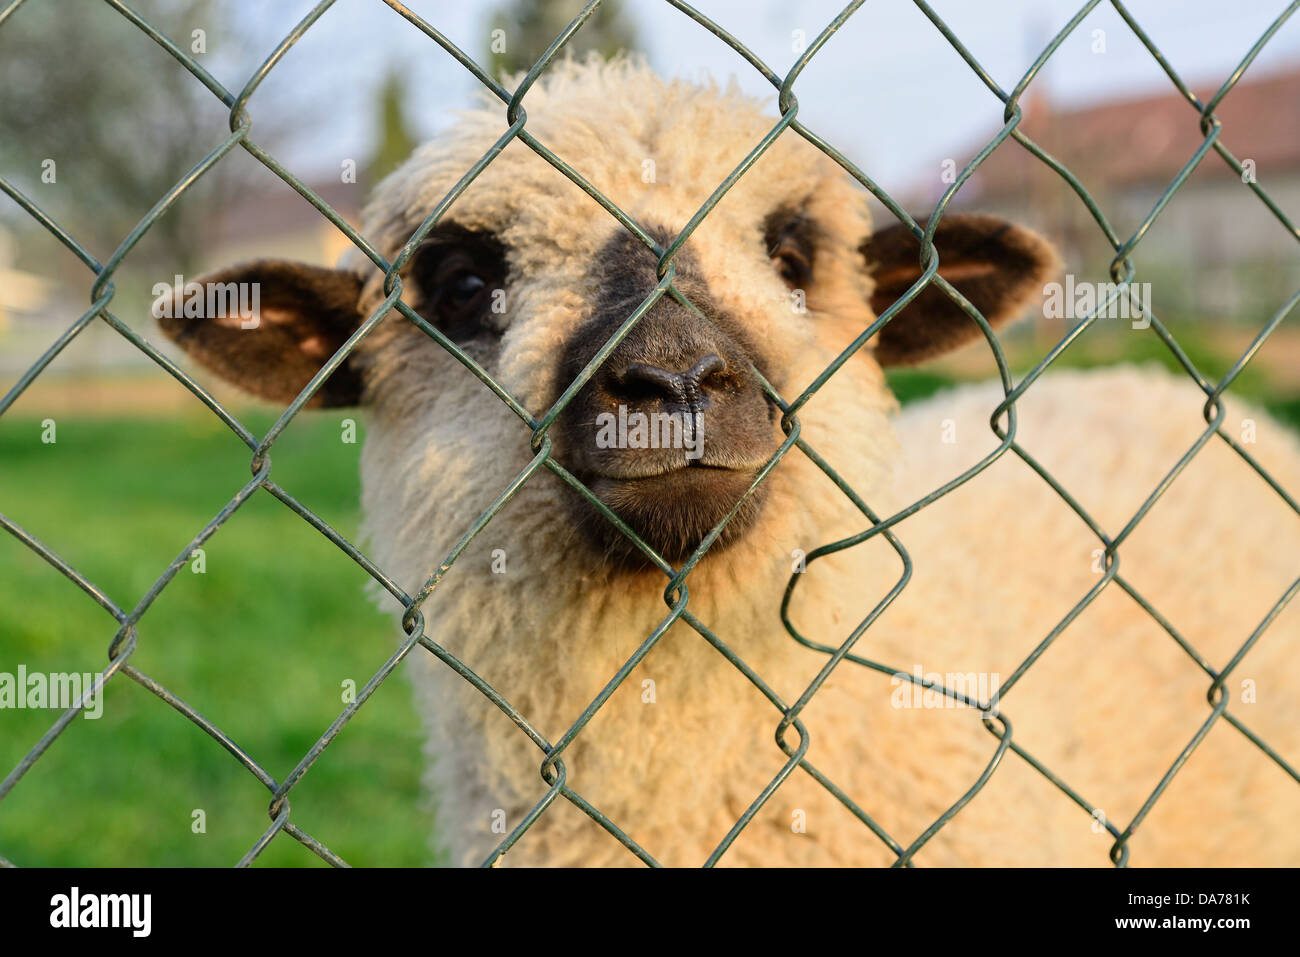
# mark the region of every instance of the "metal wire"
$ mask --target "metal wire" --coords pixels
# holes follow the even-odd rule
[[[1115,283],[1131,282],[1137,270],[1131,257],[1163,208],[1212,150],[1239,176],[1243,166],[1225,144],[1216,108],[1281,25],[1300,8],[1300,0],[1287,5],[1220,88],[1205,103],[1194,95],[1120,0],[1110,2],[1189,105],[1188,121],[1198,123],[1203,140],[1131,235],[1122,239],[1080,180],[1021,131],[1021,97],[1046,62],[1101,0],[1091,0],[1054,36],[1010,93],[1003,91],[925,0],[913,2],[1004,106],[1002,127],[950,184],[924,229],[856,165],[799,119],[795,79],[864,1],[853,0],[821,32],[782,77],[723,27],[682,0],[664,1],[729,46],[777,90],[780,118],[666,246],[660,246],[643,228],[527,130],[526,93],[602,2],[592,0],[553,42],[513,91],[503,87],[446,36],[396,0],[383,1],[452,57],[502,102],[509,128],[432,211],[390,263],[320,197],[253,141],[247,103],[280,59],[335,2],[322,0],[285,36],[239,92],[231,92],[123,0],[104,1],[166,50],[229,109],[229,133],[152,208],[103,264],[2,175],[0,188],[95,273],[90,305],[0,399],[1,416],[65,347],[99,318],[173,376],[249,447],[252,477],[171,562],[132,609],[123,609],[31,533],[0,513],[0,525],[86,593],[115,623],[102,682],[124,675],[201,728],[269,791],[269,826],[237,864],[246,867],[282,832],[335,866],[346,862],[293,822],[289,794],[377,688],[418,645],[444,663],[507,715],[545,756],[539,771],[549,790],[482,863],[492,866],[561,796],[588,815],[640,860],[654,866],[656,859],[567,783],[563,754],[612,694],[675,621],[683,620],[770,700],[785,764],[754,799],[704,863],[714,865],[787,777],[799,770],[826,788],[895,855],[895,866],[910,866],[916,853],[986,785],[1009,751],[1040,773],[1090,817],[1096,808],[1015,741],[1009,719],[959,692],[916,676],[908,679],[984,711],[983,724],[997,741],[986,767],[960,799],[905,845],[806,759],[809,737],[799,715],[831,674],[844,661],[893,677],[909,672],[853,653],[854,645],[910,581],[912,564],[892,526],[955,489],[1010,451],[1032,468],[1096,535],[1104,554],[1104,573],[1000,686],[1000,703],[1057,637],[1106,587],[1116,586],[1136,601],[1208,676],[1208,716],[1125,827],[1103,823],[1114,839],[1108,855],[1117,867],[1128,863],[1130,838],[1214,723],[1224,719],[1300,784],[1300,774],[1230,711],[1223,683],[1300,588],[1300,579],[1287,590],[1223,668],[1217,670],[1120,574],[1119,547],[1200,449],[1217,437],[1235,451],[1299,514],[1300,504],[1224,430],[1221,397],[1264,341],[1300,301],[1298,290],[1217,383],[1205,378],[1154,314],[1149,326],[1205,395],[1205,429],[1117,534],[1110,536],[1016,439],[1016,403],[1051,364],[1090,327],[1107,303],[1076,323],[1029,373],[1014,383],[1001,345],[983,316],[937,273],[934,232],[957,190],[1001,143],[1012,139],[1060,176],[1078,196],[1115,252],[1109,271]],[[787,401],[763,381],[768,398],[781,409],[785,441],[756,476],[745,499],[792,449],[810,458],[863,514],[866,530],[808,552],[807,563],[882,535],[902,562],[899,580],[838,647],[802,636],[789,617],[790,602],[801,575],[791,575],[780,614],[791,639],[827,655],[826,664],[793,703],[786,704],[743,659],[689,610],[688,575],[743,503],[722,519],[680,568],[672,568],[553,457],[549,429],[565,407],[629,331],[665,294],[686,302],[673,284],[675,255],[715,205],[779,136],[793,133],[823,151],[908,226],[921,242],[923,275],[800,394]],[[193,184],[238,146],[294,188],[385,273],[385,299],[260,439],[190,376],[111,312],[114,273],[147,231]],[[138,624],[181,567],[244,503],[261,490],[278,499],[351,558],[402,605],[405,639],[288,774],[279,782],[217,725],[129,662],[139,643]],[[271,449],[305,404],[361,339],[394,310],[438,342],[479,378],[530,429],[534,457],[464,533],[422,588],[412,597],[332,527],[272,480]],[[658,256],[660,282],[549,409],[537,418],[472,359],[401,300],[401,268],[459,195],[511,140],[518,139],[555,167]],[[507,699],[428,635],[421,609],[459,557],[513,496],[544,467],[554,473],[600,511],[665,574],[667,614],[560,738],[551,743]],[[932,282],[979,324],[996,363],[1005,396],[989,421],[1000,445],[975,465],[915,503],[882,519],[800,435],[799,410],[878,330]],[[60,716],[0,784],[1,802],[88,702],[85,696]],[[1244,183],[1298,242],[1300,230],[1256,182]],[[25,1],[14,0],[0,12],[0,28]]]

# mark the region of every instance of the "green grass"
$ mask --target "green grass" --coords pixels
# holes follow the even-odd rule
[[[204,573],[184,567],[141,621],[138,649],[130,661],[217,724],[276,779],[283,779],[341,711],[344,681],[360,688],[393,652],[401,633],[363,590],[368,575],[270,494],[259,490],[207,544]],[[207,734],[130,679],[119,675],[106,687],[102,718],[78,717],[0,804],[0,854],[19,865],[231,865],[268,826],[269,793]],[[128,610],[134,606],[168,564],[249,478],[247,449],[215,419],[58,419],[55,444],[42,444],[39,418],[0,418],[0,510],[33,534]],[[422,737],[402,665],[350,722],[292,792],[292,819],[352,864],[435,864],[429,848],[432,814],[419,785]],[[13,673],[20,662],[31,672],[99,671],[105,664],[116,622],[80,590],[13,537],[0,532],[0,671]],[[351,539],[357,534],[357,445],[341,442],[340,415],[301,415],[273,449],[275,480]],[[0,710],[0,775],[8,773],[58,716],[54,710]],[[322,864],[292,838],[280,834],[258,860],[266,865]],[[206,834],[191,828],[197,808],[206,814]],[[263,432],[271,420],[254,416],[246,424]]]

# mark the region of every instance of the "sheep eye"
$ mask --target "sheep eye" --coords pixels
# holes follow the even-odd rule
[[[487,280],[481,275],[471,272],[464,272],[445,282],[438,291],[439,300],[452,308],[461,309],[470,306],[479,295],[487,286]]]
[[[806,288],[812,279],[815,252],[820,229],[811,218],[793,209],[782,207],[768,216],[762,225],[766,251],[774,269],[784,282],[792,289]]]
[[[484,267],[468,251],[456,250],[444,256],[433,271],[430,286],[432,308],[442,321],[448,324],[462,322],[476,312],[485,298],[492,277],[486,274]]]
[[[804,286],[811,277],[811,264],[805,254],[797,248],[789,247],[783,247],[774,252],[771,257],[771,261],[778,274],[792,288],[798,288]]]
[[[422,295],[419,312],[455,342],[466,342],[484,335],[499,335],[502,330],[492,325],[489,307],[494,290],[503,287],[505,280],[505,248],[493,234],[464,228],[453,224],[446,224],[434,232],[412,262],[412,271]]]

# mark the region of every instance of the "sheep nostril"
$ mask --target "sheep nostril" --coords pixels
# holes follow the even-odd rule
[[[673,372],[651,364],[639,362],[629,363],[618,376],[613,377],[614,392],[621,398],[637,400],[668,400],[680,403],[697,404],[709,387],[711,379],[718,377],[725,369],[725,361],[716,354],[709,354],[697,361],[687,372]]]
[[[725,361],[716,354],[709,354],[699,360],[685,376],[688,382],[694,385],[697,389],[706,384],[710,378],[723,372],[725,368]]]
[[[628,398],[664,398],[680,400],[685,396],[686,384],[682,375],[645,363],[633,362],[628,364],[616,380]]]

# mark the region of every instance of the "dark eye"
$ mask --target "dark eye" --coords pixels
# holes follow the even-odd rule
[[[769,214],[763,225],[763,237],[767,254],[774,269],[789,288],[806,290],[813,278],[814,262],[820,231],[818,224],[810,217],[788,207],[782,207]]]
[[[785,284],[792,289],[797,289],[807,283],[813,275],[813,266],[802,252],[791,246],[778,247],[772,256],[772,265],[776,270],[776,274],[785,280]]]
[[[487,280],[482,276],[474,272],[462,272],[445,282],[438,292],[439,300],[452,308],[463,309],[473,304],[475,300],[487,287]]]
[[[427,304],[438,317],[440,325],[446,328],[462,323],[479,312],[486,310],[489,287],[494,278],[489,272],[489,265],[481,261],[467,249],[448,250],[437,262],[428,278],[428,289],[430,300]]]
[[[493,234],[447,224],[434,231],[416,256],[411,268],[420,293],[418,312],[456,342],[466,342],[485,336],[500,336],[500,324],[492,321],[502,310],[497,306],[506,278],[505,248]]]
[[[771,253],[771,261],[778,274],[791,288],[799,288],[805,286],[811,277],[811,264],[804,252],[792,244],[784,243]]]

